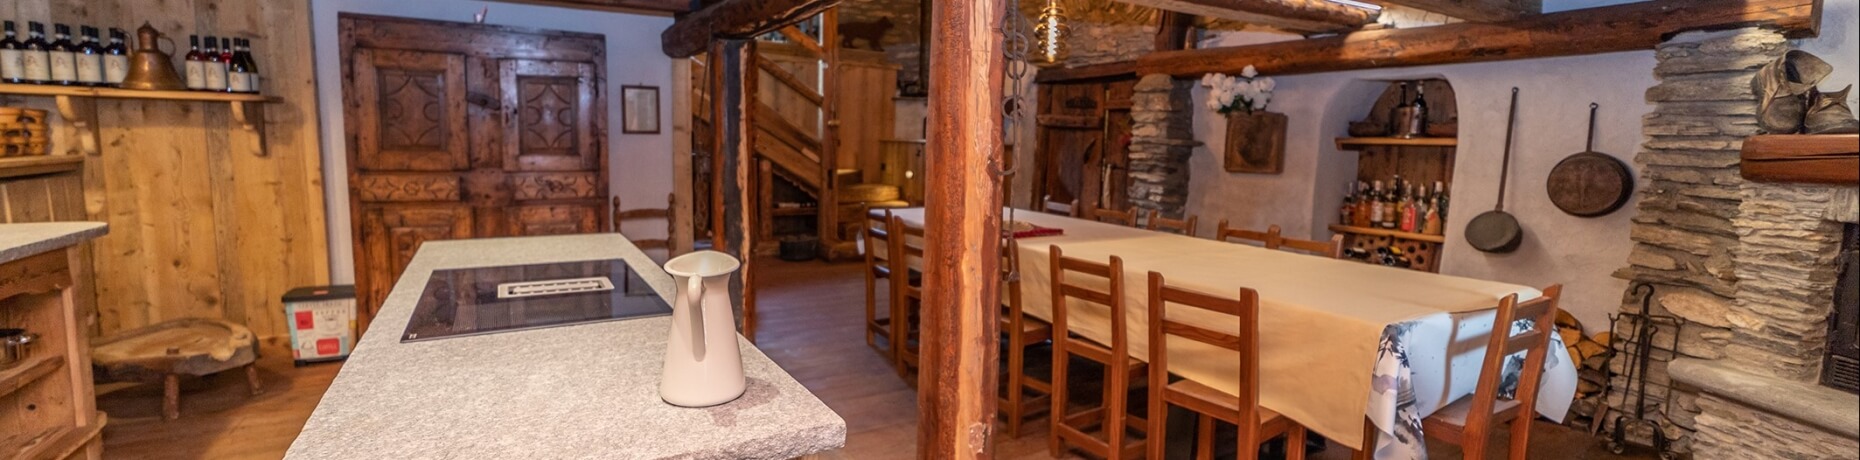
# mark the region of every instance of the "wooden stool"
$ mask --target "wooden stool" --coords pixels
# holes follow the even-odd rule
[[[254,363],[257,358],[257,339],[245,326],[214,319],[184,318],[125,331],[97,341],[93,346],[92,359],[95,379],[100,382],[162,382],[164,386],[163,420],[173,420],[179,417],[179,379],[181,375],[206,376],[243,366],[251,395],[261,394],[262,390]]]

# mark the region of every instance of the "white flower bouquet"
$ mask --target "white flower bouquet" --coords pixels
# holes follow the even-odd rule
[[[1200,83],[1210,89],[1207,105],[1210,110],[1224,114],[1236,112],[1253,113],[1265,110],[1272,100],[1272,93],[1276,86],[1274,79],[1267,77],[1260,77],[1253,65],[1246,66],[1238,78],[1224,74],[1214,73],[1205,75]]]

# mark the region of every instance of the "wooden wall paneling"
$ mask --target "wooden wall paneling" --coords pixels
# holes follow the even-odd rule
[[[673,145],[673,187],[672,220],[676,223],[667,237],[670,242],[670,253],[676,255],[690,250],[693,246],[694,199],[695,193],[692,170],[693,164],[693,106],[699,103],[693,101],[692,59],[674,59],[672,63],[672,87],[670,91],[672,107],[670,116]],[[615,229],[620,225],[616,221]]]
[[[882,140],[894,138],[895,105],[893,100],[896,76],[900,67],[885,60],[883,53],[842,49],[839,69],[840,97],[837,110],[841,124],[839,132],[839,167],[860,169],[862,183],[881,183],[884,174],[880,169]]]

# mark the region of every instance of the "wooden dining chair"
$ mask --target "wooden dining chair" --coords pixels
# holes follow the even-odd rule
[[[1287,459],[1303,460],[1306,429],[1290,419],[1258,405],[1259,393],[1258,295],[1253,289],[1241,288],[1236,298],[1226,298],[1168,286],[1162,274],[1153,271],[1148,273],[1149,289],[1148,319],[1149,361],[1149,414],[1165,414],[1171,404],[1194,412],[1199,418],[1196,437],[1197,451],[1201,459],[1211,458],[1216,419],[1238,426],[1238,458],[1256,459],[1262,444],[1281,435],[1287,436]],[[1238,395],[1233,395],[1185,378],[1169,384],[1167,345],[1171,337],[1221,348],[1238,353]],[[1219,332],[1209,327],[1171,319],[1169,303],[1231,317],[1238,334]],[[1166,416],[1151,415],[1148,433],[1166,433]],[[1164,454],[1164,443],[1153,441],[1149,443],[1149,459],[1162,459]]]
[[[1127,318],[1125,308],[1122,259],[1112,255],[1107,264],[1065,257],[1060,247],[1053,245],[1050,249],[1050,260],[1053,338],[1052,391],[1050,415],[1049,451],[1055,457],[1061,456],[1067,444],[1108,460],[1138,457],[1144,452],[1144,441],[1128,441],[1127,428],[1150,434],[1146,420],[1128,413],[1130,388],[1143,386],[1147,379],[1147,364],[1129,355]],[[1104,393],[1100,406],[1076,413],[1068,413],[1070,371],[1068,363],[1073,355],[1104,365],[1103,382]],[[1108,308],[1111,327],[1111,344],[1107,346],[1070,333],[1068,318],[1071,308],[1067,300],[1076,300]],[[1103,279],[1109,290],[1098,290],[1081,283],[1086,278]],[[1102,436],[1092,434],[1094,428],[1104,431]]]
[[[1509,460],[1525,460],[1540,382],[1557,314],[1561,285],[1553,285],[1543,289],[1543,296],[1520,304],[1515,294],[1506,296],[1499,305],[1474,393],[1437,411],[1422,421],[1423,431],[1427,436],[1461,446],[1465,460],[1479,460],[1486,457],[1486,447],[1493,427],[1501,423],[1510,422]],[[1521,352],[1525,355],[1515,396],[1507,401],[1499,398],[1504,366],[1509,357]],[[1510,333],[1514,321],[1530,320],[1533,326],[1530,330],[1514,335]]]
[[[897,354],[897,369],[900,377],[908,377],[914,373],[919,365],[920,351],[919,311],[923,297],[921,276],[907,276],[892,276],[892,337],[896,338],[894,347]],[[892,215],[886,228],[892,230],[891,249],[894,273],[912,273],[914,266],[922,267],[925,252],[924,241],[925,232],[923,227],[909,225],[900,216]],[[916,380],[907,380],[914,386]]]
[[[1214,236],[1215,240],[1226,242],[1237,242],[1245,244],[1257,243],[1257,246],[1274,249],[1271,245],[1281,231],[1277,225],[1270,226],[1268,231],[1262,232],[1231,227],[1228,220],[1222,219],[1218,224]]]
[[[641,220],[653,220],[662,219],[666,224],[666,230],[665,237],[656,239],[634,238],[628,235],[628,240],[641,250],[658,249],[663,249],[667,251],[668,257],[677,255],[672,248],[671,239],[675,232],[677,224],[674,212],[676,201],[676,194],[667,194],[667,208],[653,208],[623,209],[621,199],[617,196],[611,197],[612,217],[611,223],[613,232],[625,234],[622,230],[623,224],[628,221]]]
[[[1010,237],[1002,243],[1002,287],[1004,302],[998,325],[1007,341],[1005,379],[998,407],[1007,426],[1007,433],[1010,438],[1018,438],[1022,433],[1022,425],[1026,418],[1047,412],[1050,408],[1051,388],[1050,381],[1026,374],[1026,353],[1028,348],[1049,341],[1052,337],[1052,327],[1050,323],[1026,314],[1022,302],[1021,284],[1016,269],[1019,265],[1018,243]]]
[[[1118,224],[1133,227],[1138,227],[1137,216],[1134,209],[1121,211],[1099,208],[1086,209],[1086,217],[1100,222]]]
[[[1162,217],[1159,210],[1151,210],[1147,217],[1146,228],[1155,231],[1164,231],[1176,233],[1191,237],[1196,236],[1198,217],[1191,214],[1184,219],[1179,220]]]
[[[896,366],[896,342],[891,332],[893,316],[888,313],[885,317],[879,317],[878,287],[881,280],[887,284],[887,294],[894,292],[888,287],[893,273],[890,248],[890,234],[886,225],[892,216],[889,210],[871,209],[866,212],[862,224],[861,236],[864,247],[864,256],[866,267],[864,271],[865,289],[865,338],[868,346],[886,357],[886,361]],[[879,347],[877,338],[885,338],[885,346]],[[888,299],[885,303],[887,308],[896,304]],[[883,247],[888,251],[879,251]]]
[[[1042,201],[1042,211],[1046,213],[1071,217],[1078,217],[1079,203],[1076,199],[1069,202],[1057,202],[1051,200],[1051,195],[1046,195]]]

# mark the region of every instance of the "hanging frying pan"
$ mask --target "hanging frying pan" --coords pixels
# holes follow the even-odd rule
[[[1633,180],[1626,165],[1612,156],[1595,151],[1593,146],[1596,114],[1599,105],[1592,103],[1588,131],[1587,149],[1562,160],[1551,170],[1546,182],[1546,189],[1552,203],[1568,214],[1583,217],[1594,217],[1612,213],[1627,202],[1633,190]]]
[[[1518,101],[1519,88],[1513,87],[1511,97],[1511,104],[1508,117],[1504,150],[1499,181],[1498,199],[1494,210],[1482,213],[1472,219],[1466,229],[1466,241],[1478,251],[1493,253],[1508,253],[1517,249],[1521,242],[1523,232],[1516,218],[1503,210],[1504,199],[1509,171],[1509,159],[1512,147]]]

